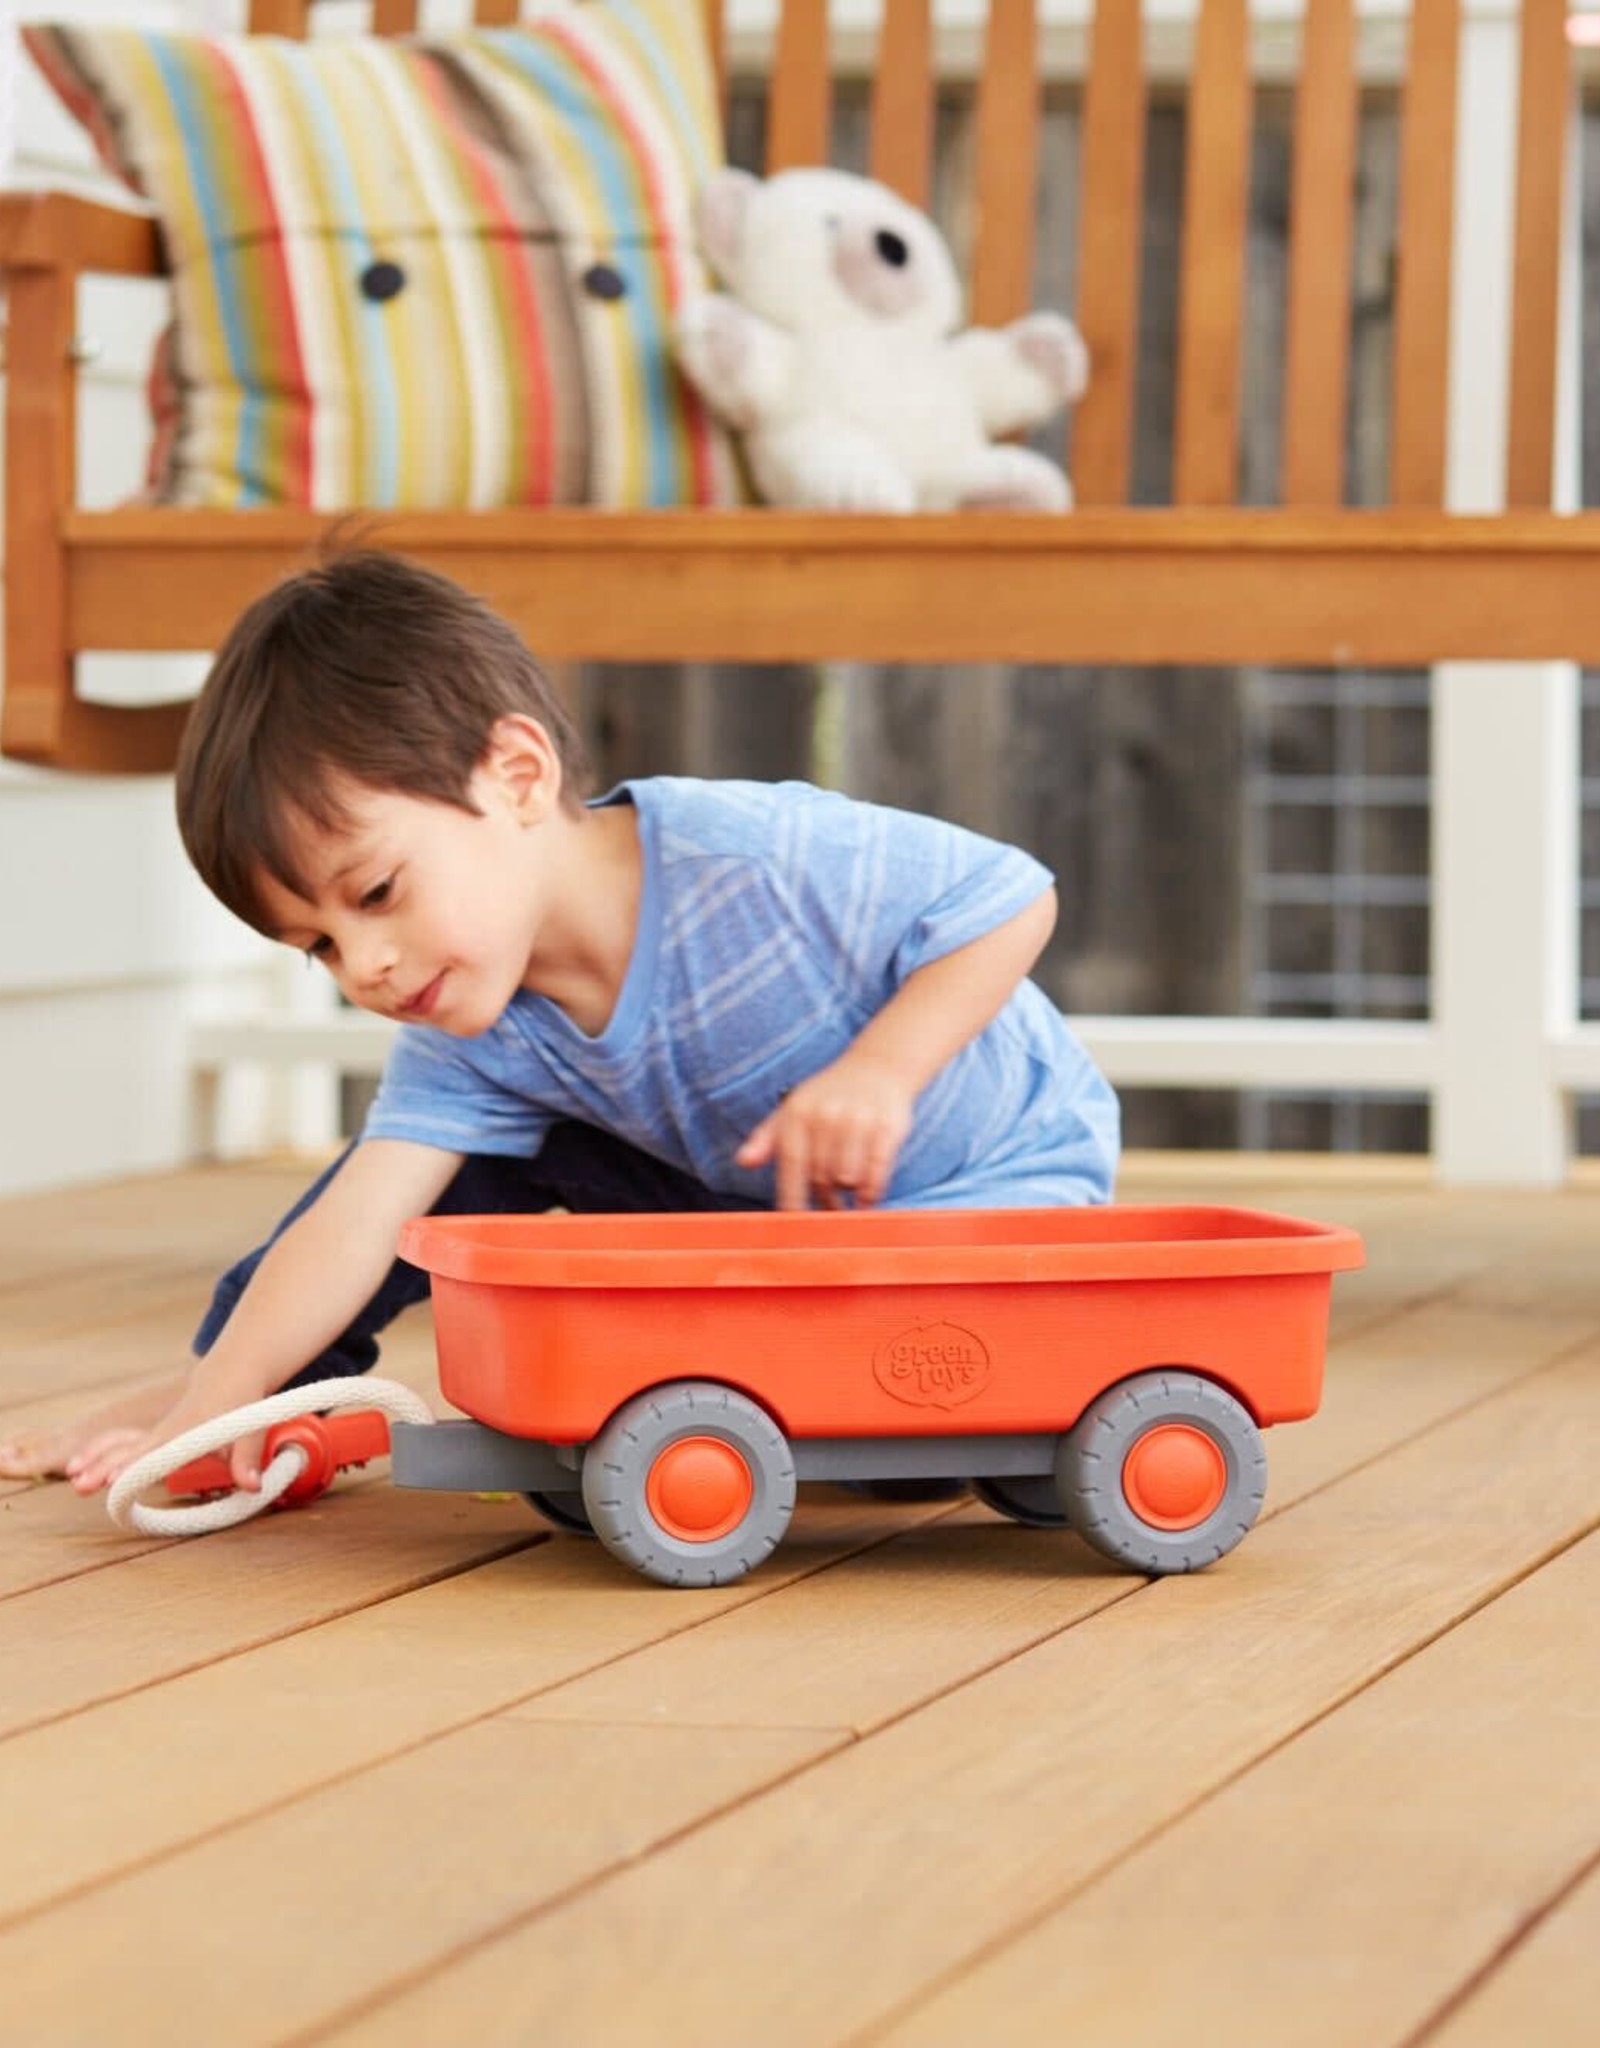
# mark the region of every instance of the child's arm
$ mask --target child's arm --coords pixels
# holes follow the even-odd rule
[[[749,1135],[736,1156],[739,1165],[756,1168],[776,1158],[778,1207],[807,1208],[814,1191],[830,1207],[845,1190],[865,1204],[882,1199],[911,1122],[915,1099],[947,1062],[991,1022],[1035,963],[1054,929],[1058,900],[1052,887],[1006,923],[913,972],[840,1058],[800,1085]]]
[[[88,1494],[109,1483],[134,1457],[190,1428],[277,1390],[345,1330],[378,1289],[395,1258],[401,1222],[432,1209],[461,1164],[461,1155],[405,1141],[375,1139],[359,1145],[311,1207],[288,1227],[262,1260],[209,1353],[194,1362],[179,1399],[150,1431],[110,1430],[72,1460],[68,1470],[78,1491]],[[232,1448],[233,1483],[252,1488],[258,1485],[259,1438],[247,1438]]]

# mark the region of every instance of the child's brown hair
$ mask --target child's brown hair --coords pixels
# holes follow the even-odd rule
[[[563,766],[563,801],[576,804],[589,774],[578,731],[518,633],[488,606],[451,580],[384,550],[344,547],[255,600],[230,630],[188,721],[177,767],[176,798],[179,828],[189,857],[204,882],[223,903],[256,929],[268,928],[258,886],[263,873],[301,897],[308,889],[294,858],[295,839],[305,823],[328,830],[345,823],[337,786],[344,781],[473,810],[469,789],[497,719],[514,712],[532,716],[546,728]]]

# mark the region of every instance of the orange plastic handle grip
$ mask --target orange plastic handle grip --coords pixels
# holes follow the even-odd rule
[[[352,1411],[329,1416],[306,1415],[274,1426],[266,1436],[263,1467],[286,1445],[299,1445],[306,1453],[306,1468],[278,1499],[277,1506],[299,1505],[319,1497],[339,1471],[387,1454],[390,1440],[388,1418],[378,1411]],[[164,1481],[168,1493],[177,1496],[229,1492],[233,1485],[227,1457],[215,1452],[186,1464]]]

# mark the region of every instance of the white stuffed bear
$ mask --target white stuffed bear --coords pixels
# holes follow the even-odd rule
[[[1025,447],[992,443],[1038,422],[1082,393],[1088,355],[1076,327],[1061,315],[1038,311],[1004,328],[960,331],[961,294],[948,248],[930,220],[879,183],[828,169],[800,169],[762,180],[732,169],[708,180],[697,203],[701,245],[728,292],[690,297],[679,312],[675,340],[681,366],[715,415],[742,435],[754,482],[767,502],[791,507],[891,512],[979,507],[1064,511],[1073,498],[1059,466]]]

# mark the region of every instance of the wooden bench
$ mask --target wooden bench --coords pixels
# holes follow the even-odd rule
[[[1190,86],[1172,504],[1129,508],[1147,66],[1139,0],[1097,0],[1085,73],[1076,313],[1093,353],[1093,381],[1072,428],[1071,465],[1081,510],[1060,520],[979,513],[891,518],[787,513],[517,511],[385,514],[382,538],[461,578],[505,609],[547,657],[642,660],[1422,664],[1446,660],[1600,660],[1600,607],[1592,598],[1600,516],[1552,511],[1569,64],[1563,0],[1522,0],[1514,305],[1475,307],[1473,318],[1510,321],[1511,358],[1502,509],[1470,516],[1446,509],[1455,143],[1462,0],[1414,0],[1404,72],[1402,186],[1388,506],[1357,509],[1342,502],[1357,97],[1354,0],[1309,0],[1296,107],[1280,505],[1240,507],[1236,489],[1250,128],[1250,23],[1246,0],[1200,0]],[[74,692],[78,653],[209,648],[252,595],[299,563],[327,520],[305,512],[75,508],[75,288],[87,274],[160,275],[161,247],[151,222],[71,195],[18,193],[0,199],[0,277],[9,299],[3,753],[64,768],[126,772],[171,766],[184,706],[108,707]],[[1000,324],[1031,305],[1041,41],[1034,0],[990,0],[978,87],[972,318]],[[930,0],[886,0],[873,80],[871,170],[919,203],[930,191],[935,64]],[[826,157],[832,84],[825,0],[784,0],[769,87],[768,158],[772,169]],[[254,0],[252,30],[304,34],[309,0]],[[406,0],[376,0],[375,28],[403,32],[416,16]],[[479,22],[511,19],[515,0],[478,0]],[[626,603],[596,603],[605,587],[626,589]]]

